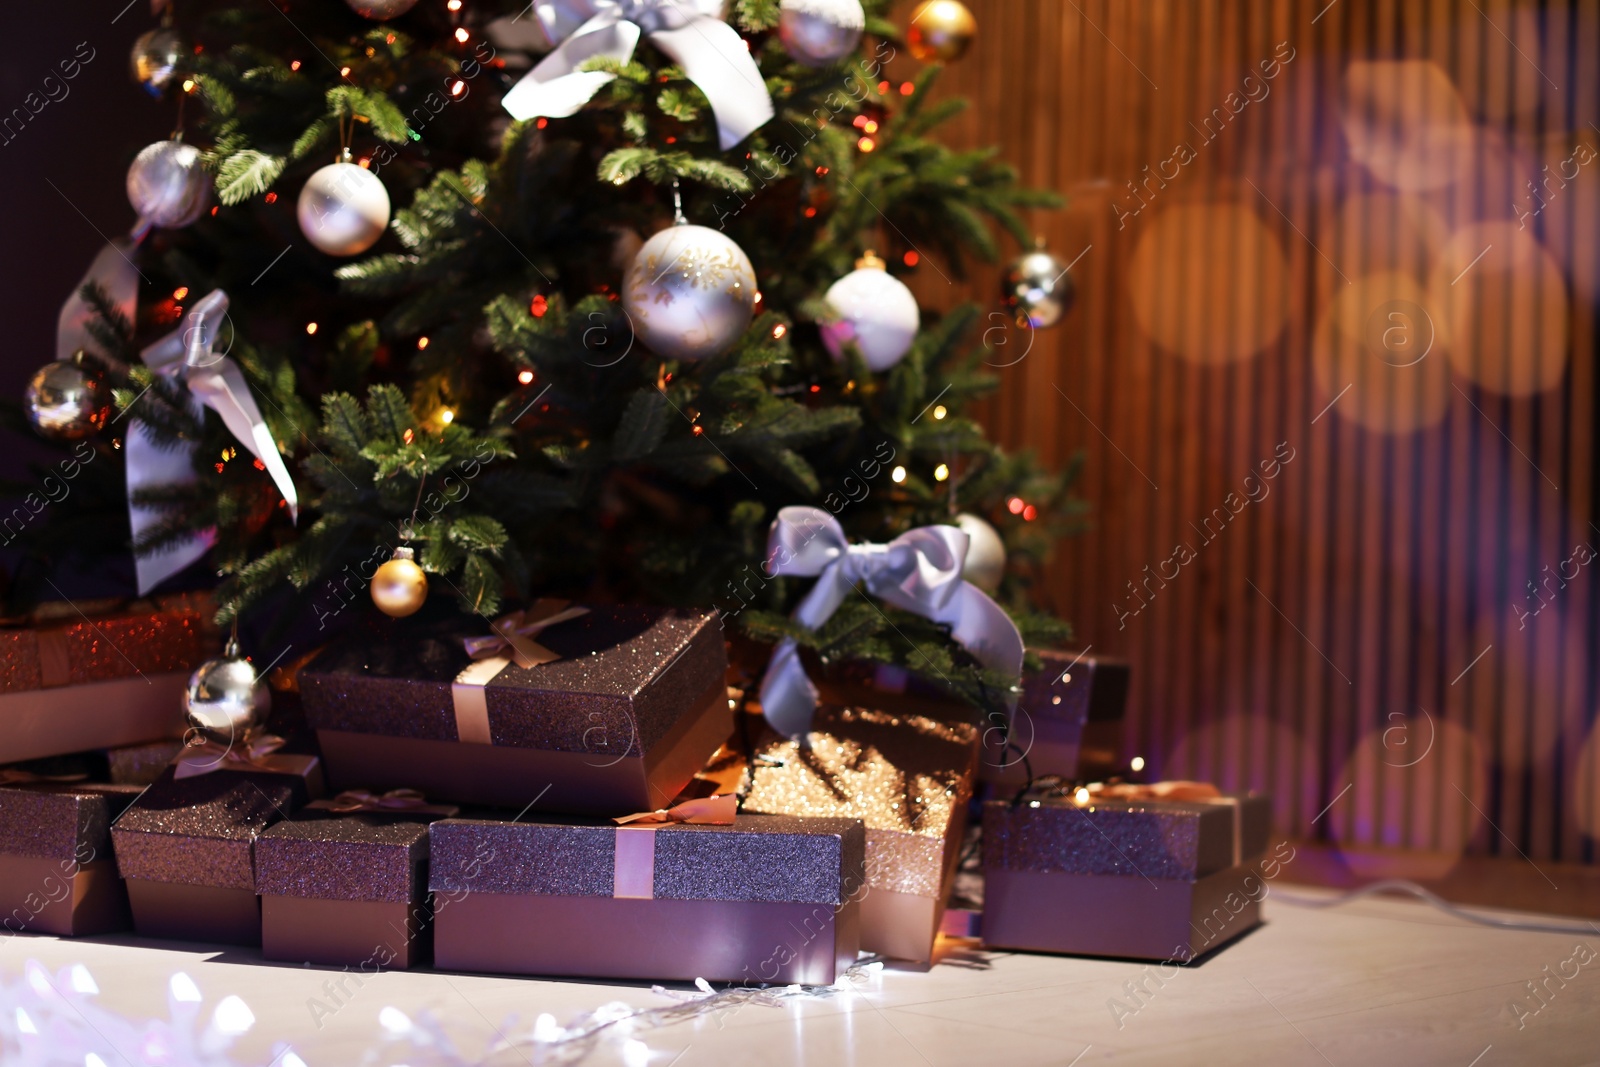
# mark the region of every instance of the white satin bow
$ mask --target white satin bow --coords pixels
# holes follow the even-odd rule
[[[201,404],[217,412],[235,438],[261,461],[287,503],[292,520],[298,517],[298,497],[292,479],[238,365],[214,349],[229,302],[223,290],[214,290],[191,306],[180,327],[144,349],[140,358],[153,371],[183,380],[193,397],[192,414],[202,416]],[[134,504],[135,491],[166,485],[181,484],[193,481],[193,445],[177,448],[158,444],[148,428],[135,418],[126,437],[126,458],[130,519],[135,542],[163,519],[163,509]],[[215,541],[215,531],[207,531],[135,559],[139,593],[144,594],[203,555]]]
[[[985,666],[1014,680],[1020,678],[1024,642],[1009,616],[989,596],[963,579],[962,571],[969,540],[967,534],[954,526],[927,526],[908,531],[887,544],[850,544],[838,522],[827,512],[814,507],[794,506],[781,509],[769,532],[767,570],[770,575],[817,576],[817,582],[791,616],[806,628],[816,630],[835,612],[859,581],[877,599],[950,627],[952,636]],[[808,732],[818,699],[815,687],[806,676],[795,641],[786,638],[778,643],[760,688],[763,712],[774,728],[790,737]]]
[[[721,147],[728,150],[774,116],[770,95],[743,38],[718,16],[721,0],[540,0],[533,6],[554,49],[502,98],[504,107],[519,121],[537,117],[566,117],[575,113],[616,76],[600,71],[581,71],[577,67],[598,55],[624,62],[631,60],[641,34],[682,68],[707,97],[717,122]]]

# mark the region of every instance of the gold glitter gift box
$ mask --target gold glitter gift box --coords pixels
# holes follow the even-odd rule
[[[127,895],[113,863],[109,830],[110,822],[141,792],[137,787],[41,781],[0,787],[0,928],[9,931],[74,936],[94,935],[128,928]]]
[[[1020,801],[988,801],[983,812],[984,907],[981,933],[985,946],[1032,951],[1184,962],[1242,935],[1260,922],[1260,905],[1272,867],[1263,863],[1270,831],[1270,803],[1265,796],[1224,795],[1205,801],[1095,799],[1080,803],[1071,796],[1027,796]]]
[[[526,668],[506,659],[470,659],[463,642],[490,632],[481,618],[470,629],[455,621],[429,627],[385,626],[381,632],[360,634],[328,649],[299,672],[300,693],[308,723],[315,729],[332,788],[413,788],[442,801],[521,809],[598,814],[657,809],[677,795],[727,736],[732,722],[725,686],[727,656],[716,614],[643,607],[605,606],[539,631],[534,639],[558,658]]]
[[[974,725],[864,708],[825,705],[819,709],[806,745],[770,734],[757,744],[745,811],[801,816],[860,818],[866,826],[867,890],[861,901],[862,949],[887,956],[921,962],[929,961],[959,855],[979,752],[979,735]]]
[[[121,607],[113,603],[47,604],[25,618],[0,621],[0,764],[181,736],[184,728],[181,700],[189,672],[211,652],[215,643],[205,602],[202,598],[179,597]]]
[[[487,819],[448,819],[431,824],[430,884],[435,906],[434,954],[436,967],[464,971],[647,980],[830,984],[857,958],[865,843],[862,823],[853,819],[799,818],[740,814],[729,825],[619,825],[576,820],[502,821]]]

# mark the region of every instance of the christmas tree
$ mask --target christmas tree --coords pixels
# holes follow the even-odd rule
[[[96,314],[84,367],[115,384],[114,424],[92,438],[98,455],[113,456],[133,425],[159,450],[189,449],[194,477],[136,487],[133,502],[154,518],[130,536],[116,458],[95,466],[97,484],[25,531],[53,559],[63,546],[146,555],[211,537],[220,623],[253,617],[326,620],[369,612],[364,585],[396,548],[412,547],[434,603],[488,616],[538,595],[717,607],[735,630],[764,641],[790,635],[826,656],[892,663],[944,678],[975,703],[994,703],[995,686],[937,624],[857,597],[814,634],[785,617],[807,583],[773,578],[765,568],[767,529],[782,506],[807,503],[835,515],[852,540],[880,541],[966,513],[998,527],[1010,555],[999,594],[1031,643],[1060,637],[1062,627],[1028,608],[1049,545],[1081,518],[1070,477],[998,449],[969,411],[996,383],[978,306],[924,308],[910,348],[893,340],[900,276],[931,265],[949,277],[1000,253],[996,230],[1029,244],[1021,210],[1054,206],[1054,195],[1023,189],[991,151],[952,152],[933,133],[964,105],[929,97],[941,66],[923,64],[912,81],[890,81],[888,68],[914,65],[885,0],[836,3],[759,1],[604,4],[594,0],[281,0],[228,3],[175,2],[142,46],[146,87],[173,97],[188,158],[167,161],[215,187],[214,202],[156,201],[135,207],[175,209],[129,256],[141,275],[134,316],[92,279],[82,295]],[[146,347],[166,335],[193,349],[196,303],[215,289],[227,293],[225,316],[212,315],[196,366],[237,365],[299,497],[291,502],[266,462],[176,374],[152,369]],[[535,70],[549,36],[566,52],[570,71]],[[581,91],[591,98],[552,108],[550,99]]]

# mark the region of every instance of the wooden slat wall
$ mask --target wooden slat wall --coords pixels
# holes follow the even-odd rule
[[[1040,333],[1028,359],[1008,369],[988,422],[1009,446],[1030,445],[1055,462],[1082,448],[1091,458],[1081,491],[1095,504],[1097,530],[1065,545],[1051,576],[1056,608],[1076,624],[1081,642],[1136,661],[1130,746],[1161,774],[1271,791],[1282,830],[1354,844],[1594,862],[1600,825],[1600,733],[1596,727],[1596,559],[1524,621],[1528,589],[1600,537],[1594,521],[1595,301],[1600,279],[1600,158],[1551,195],[1525,234],[1517,228],[1532,180],[1585,144],[1600,149],[1600,0],[1477,0],[968,0],[982,29],[971,54],[947,70],[940,92],[970,96],[974,107],[950,127],[958,145],[998,144],[1028,182],[1068,194],[1069,210],[1033,219],[1058,255],[1078,262],[1079,303],[1061,327]],[[1437,345],[1417,366],[1397,369],[1359,342],[1360,326],[1379,303],[1412,298],[1440,325]],[[1269,89],[1208,142],[1193,128],[1284,41],[1296,51]],[[1295,451],[1265,496],[1205,543],[1196,529],[1282,441]],[[1197,156],[1120,227],[1115,209],[1183,141]],[[1362,106],[1362,69],[1418,79],[1376,84],[1375,148],[1363,156],[1344,121]],[[1117,609],[1181,542],[1198,556],[1120,626]],[[952,291],[936,278],[917,279],[925,302],[994,294],[991,270]],[[1496,370],[1509,361],[1550,386],[1506,396]],[[1404,123],[1414,113],[1434,116],[1438,138]],[[1200,337],[1233,358],[1204,359]],[[1146,321],[1179,315],[1176,331]],[[1351,327],[1329,327],[1343,307]]]

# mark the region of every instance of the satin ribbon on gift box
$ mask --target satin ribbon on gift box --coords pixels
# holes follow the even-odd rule
[[[650,899],[654,898],[655,830],[670,824],[733,825],[737,810],[737,799],[733,794],[688,800],[670,808],[619,817],[614,846],[613,898]]]
[[[345,790],[331,799],[313,801],[305,806],[310,809],[326,810],[336,814],[367,813],[404,813],[435,814],[447,817],[457,814],[460,810],[456,806],[430,804],[419,790],[400,787],[377,795],[368,790]]]
[[[286,743],[284,738],[268,734],[248,734],[243,738],[226,745],[210,740],[189,744],[173,761],[175,779],[179,780],[206,775],[220,770],[269,772],[306,777],[317,764],[316,757],[276,753]]]
[[[718,16],[722,0],[538,0],[533,6],[553,49],[503,97],[503,105],[517,120],[573,115],[616,75],[577,69],[587,61],[601,56],[624,64],[631,60],[641,35],[676,63],[705,95],[716,119],[721,149],[728,150],[774,116],[770,95],[745,40]]]
[[[493,634],[465,639],[462,645],[474,662],[458,674],[452,685],[453,708],[459,742],[491,745],[486,686],[499,674],[513,663],[524,670],[557,660],[561,656],[532,639],[541,631],[562,622],[588,614],[589,608],[571,606],[565,600],[541,599],[525,610],[505,615],[491,624]]]
[[[836,518],[815,507],[793,506],[781,509],[769,532],[766,572],[772,576],[817,577],[817,583],[795,609],[792,620],[811,630],[822,627],[859,582],[876,598],[949,627],[953,638],[989,669],[1019,681],[1024,653],[1022,638],[1011,618],[988,595],[963,579],[962,571],[969,544],[968,534],[953,526],[936,525],[912,529],[886,544],[850,544]],[[786,638],[777,644],[760,688],[763,713],[774,728],[789,737],[800,737],[809,731],[818,700],[817,690],[805,673],[796,641]]]

